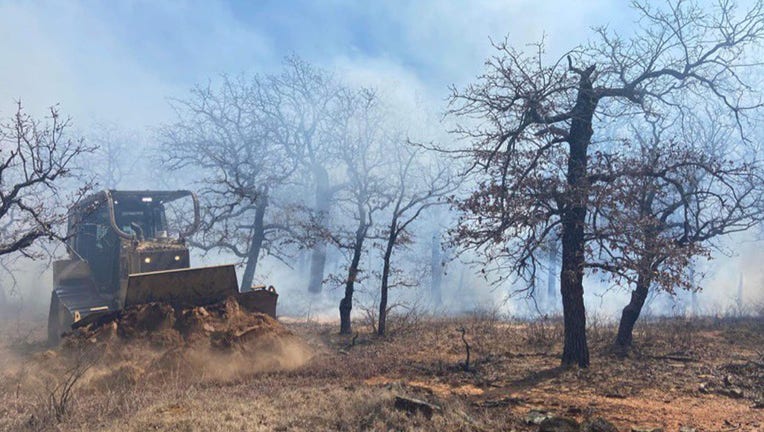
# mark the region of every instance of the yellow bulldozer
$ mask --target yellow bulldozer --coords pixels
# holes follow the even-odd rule
[[[69,211],[67,244],[70,258],[53,262],[53,286],[48,323],[48,339],[50,344],[58,344],[63,333],[133,305],[152,302],[165,302],[177,308],[199,306],[220,302],[230,296],[235,296],[249,308],[275,317],[278,296],[273,288],[257,287],[239,292],[234,265],[190,268],[190,257],[186,239],[198,229],[200,222],[199,202],[195,194],[189,191],[127,191],[105,190],[86,197]],[[193,216],[189,226],[177,231],[177,237],[170,236],[165,206],[182,199],[191,199],[193,206]]]

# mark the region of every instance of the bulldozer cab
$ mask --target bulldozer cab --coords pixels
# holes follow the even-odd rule
[[[126,277],[121,265],[122,242],[138,243],[148,241],[161,241],[169,239],[170,234],[176,234],[181,238],[190,235],[198,227],[199,220],[198,201],[191,191],[118,191],[108,190],[96,194],[86,199],[70,212],[69,225],[69,244],[73,257],[87,261],[97,290],[102,293],[114,293],[120,289],[120,279]],[[166,204],[187,197],[192,199],[194,210],[194,218],[190,226],[183,230],[172,230],[167,221]]]
[[[182,230],[178,226],[177,233],[181,238],[189,236],[199,227],[199,204],[195,194],[189,191],[122,191],[106,190],[91,196],[84,200],[70,212],[69,223],[69,235],[71,239],[77,240],[80,233],[86,236],[92,236],[95,230],[102,234],[108,231],[121,238],[131,240],[140,240],[156,238],[167,238],[172,227],[168,226],[165,208],[167,204],[171,203],[185,197],[190,197],[193,204],[193,219],[188,227]],[[79,254],[76,241],[70,244]]]

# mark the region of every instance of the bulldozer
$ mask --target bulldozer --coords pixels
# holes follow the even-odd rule
[[[248,309],[275,316],[278,295],[272,287],[257,286],[240,293],[234,264],[191,268],[189,250],[186,239],[199,229],[200,223],[200,206],[196,194],[188,190],[166,191],[131,191],[103,190],[86,197],[69,210],[67,236],[68,259],[53,261],[53,284],[48,323],[48,340],[51,345],[59,344],[62,334],[134,305],[153,302],[165,302],[176,308],[200,306],[216,303],[234,295]],[[190,199],[193,206],[193,214],[188,227],[168,227],[167,205],[177,205],[181,199]],[[176,236],[170,236],[171,228]]]

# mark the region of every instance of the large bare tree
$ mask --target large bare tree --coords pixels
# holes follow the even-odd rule
[[[348,90],[330,72],[314,66],[295,56],[285,58],[282,73],[267,76],[262,96],[263,110],[269,117],[273,130],[272,138],[298,163],[302,183],[312,189],[313,201],[311,223],[325,230],[329,223],[328,219],[337,194],[346,185],[338,176],[335,168],[342,165],[337,148],[342,140],[341,132],[337,128],[346,122],[352,107],[345,106],[354,100],[343,96]],[[327,242],[325,236],[318,235],[310,239],[311,255],[308,292],[321,293],[325,270],[327,253]]]
[[[241,285],[246,289],[252,285],[259,260],[265,247],[278,257],[281,243],[289,229],[278,195],[296,169],[296,162],[274,138],[272,119],[264,109],[262,97],[265,92],[263,78],[257,76],[250,78],[223,77],[219,86],[208,85],[195,87],[186,99],[177,99],[173,103],[178,120],[160,129],[165,166],[176,172],[191,171],[197,173],[200,194],[204,204],[203,221],[199,235],[190,241],[205,250],[225,250],[240,258],[245,266]]]
[[[762,104],[745,79],[745,69],[756,66],[747,49],[760,43],[764,28],[764,14],[760,0],[741,12],[733,1],[723,1],[710,8],[698,2],[676,0],[654,8],[649,2],[634,2],[639,18],[633,36],[626,40],[604,27],[597,30],[593,42],[576,47],[555,61],[547,62],[542,43],[530,55],[511,47],[506,41],[497,45],[498,54],[486,62],[487,71],[467,88],[453,90],[449,111],[464,123],[455,130],[472,142],[471,154],[480,184],[473,194],[459,205],[465,214],[457,234],[463,245],[483,250],[488,261],[503,261],[527,280],[536,274],[539,247],[559,231],[562,244],[561,292],[565,328],[562,365],[589,366],[584,299],[584,276],[588,263],[586,230],[592,185],[612,179],[609,155],[596,148],[610,121],[627,119],[635,121],[652,113],[672,113],[678,116],[695,108],[694,103],[705,98],[717,100],[724,109],[718,114],[733,117],[742,129],[746,112]]]

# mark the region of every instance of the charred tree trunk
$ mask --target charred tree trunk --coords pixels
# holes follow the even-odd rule
[[[393,217],[388,237],[385,251],[383,259],[383,268],[381,280],[381,291],[377,332],[379,336],[383,336],[386,331],[386,323],[390,266],[391,255],[395,244],[397,240],[398,228],[397,217]]]
[[[579,218],[580,214],[586,212],[582,210],[569,216],[563,226],[563,261],[560,276],[564,323],[564,343],[562,359],[562,365],[567,366],[578,364],[582,369],[589,366],[589,355],[586,334],[586,315],[583,297],[583,267],[584,263],[583,256],[583,229],[576,229],[575,222],[584,218]]]
[[[657,246],[653,240],[658,236],[661,230],[660,225],[649,224],[641,226],[644,245],[644,251],[638,262],[638,274],[635,288],[632,292],[629,304],[623,309],[618,331],[614,345],[616,355],[625,356],[632,344],[633,330],[637,320],[640,315],[649,293],[653,273],[659,262],[655,253]],[[640,198],[640,219],[647,220],[653,213],[653,205],[656,195],[653,191],[647,190]]]
[[[258,199],[252,231],[252,236],[248,250],[247,260],[241,286],[241,291],[248,291],[252,288],[255,273],[262,245],[265,239],[264,220],[266,209],[268,205],[268,196],[266,191]]]
[[[635,290],[632,291],[630,303],[623,309],[615,342],[616,352],[621,355],[625,355],[632,343],[633,331],[634,327],[644,305],[646,300],[651,282],[650,277],[645,274],[640,274],[637,279]]]
[[[344,296],[340,302],[339,306],[340,318],[340,334],[351,334],[352,330],[351,325],[351,315],[354,290],[354,284],[357,278],[359,269],[359,265],[364,243],[369,225],[366,220],[366,213],[362,206],[359,206],[359,225],[356,232],[353,250],[353,256],[349,267]]]
[[[589,366],[589,353],[586,335],[586,315],[583,296],[583,279],[585,263],[585,240],[584,233],[589,187],[587,175],[587,152],[593,132],[592,125],[593,116],[597,103],[597,99],[592,88],[591,75],[595,70],[592,66],[580,72],[580,79],[576,103],[574,107],[568,139],[570,153],[567,170],[568,198],[562,213],[562,263],[560,279],[564,321],[564,344],[562,358],[562,366],[577,365],[584,368]]]
[[[329,183],[328,173],[325,168],[318,166],[313,170],[316,183],[315,208],[317,215],[316,221],[320,229],[324,229],[326,220],[328,216],[332,198],[331,189]],[[311,253],[310,270],[308,286],[308,291],[312,293],[321,293],[322,287],[326,262],[327,245],[323,238],[319,238],[314,245]]]
[[[434,305],[439,306],[442,302],[442,297],[441,288],[443,268],[443,260],[441,252],[440,232],[437,231],[433,234],[431,246],[431,285],[430,296]]]

